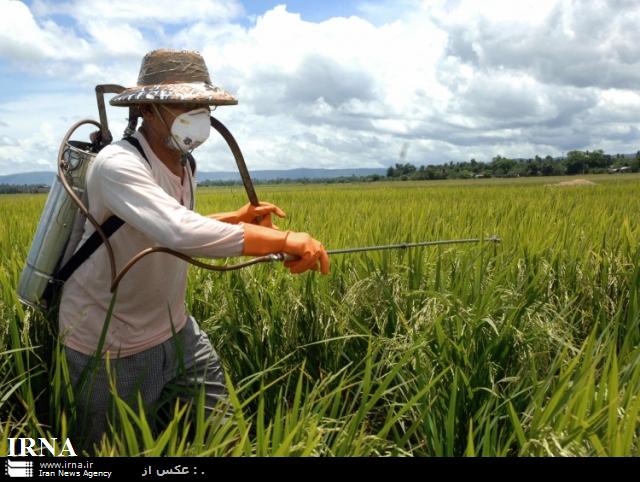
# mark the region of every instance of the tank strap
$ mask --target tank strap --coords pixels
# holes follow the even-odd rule
[[[59,283],[64,283],[82,263],[91,256],[104,241],[97,231],[94,231],[84,244],[76,251],[63,267],[59,270],[55,276],[55,281]],[[100,227],[107,239],[121,227],[125,223],[122,219],[114,215],[103,222]]]
[[[140,154],[149,165],[151,168],[151,164],[144,151],[140,143],[135,137],[131,136],[127,136],[122,139],[128,142],[137,149]]]

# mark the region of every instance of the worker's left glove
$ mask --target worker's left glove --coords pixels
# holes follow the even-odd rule
[[[280,208],[273,204],[266,202],[260,202],[258,207],[248,203],[237,210],[232,212],[215,214],[208,216],[230,224],[237,224],[241,222],[245,223],[256,224],[271,228],[278,229],[278,227],[272,224],[271,215],[272,213],[281,218],[287,216]],[[258,222],[258,218],[262,217]]]

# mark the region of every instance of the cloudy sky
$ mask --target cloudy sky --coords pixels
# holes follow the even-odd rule
[[[200,50],[207,62],[213,82],[238,96],[239,105],[219,108],[215,114],[235,135],[251,169],[283,169],[297,167],[385,167],[398,161],[403,146],[407,147],[407,162],[421,164],[474,159],[487,160],[498,154],[514,157],[560,155],[572,149],[602,149],[611,153],[640,150],[640,4],[637,0],[579,1],[544,0],[420,1],[409,0],[357,1],[158,0],[147,2],[131,0],[0,0],[0,175],[35,170],[54,170],[58,144],[67,128],[79,118],[98,118],[93,87],[100,82],[134,86],[143,55],[158,47]],[[210,141],[195,152],[202,170],[234,170],[234,161],[214,132]],[[125,126],[126,109],[108,108],[113,132],[119,135]]]

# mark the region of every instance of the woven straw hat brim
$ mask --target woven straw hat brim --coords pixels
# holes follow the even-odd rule
[[[152,103],[214,105],[236,105],[238,102],[234,96],[219,87],[203,82],[192,82],[188,83],[161,84],[140,86],[128,88],[121,93],[110,99],[111,106],[126,106],[138,104]]]

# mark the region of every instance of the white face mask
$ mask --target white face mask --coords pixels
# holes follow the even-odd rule
[[[201,108],[183,113],[175,117],[171,127],[171,135],[174,146],[183,152],[189,152],[201,145],[209,138],[211,126],[210,121],[210,112],[208,108]],[[166,107],[161,106],[170,111]]]

